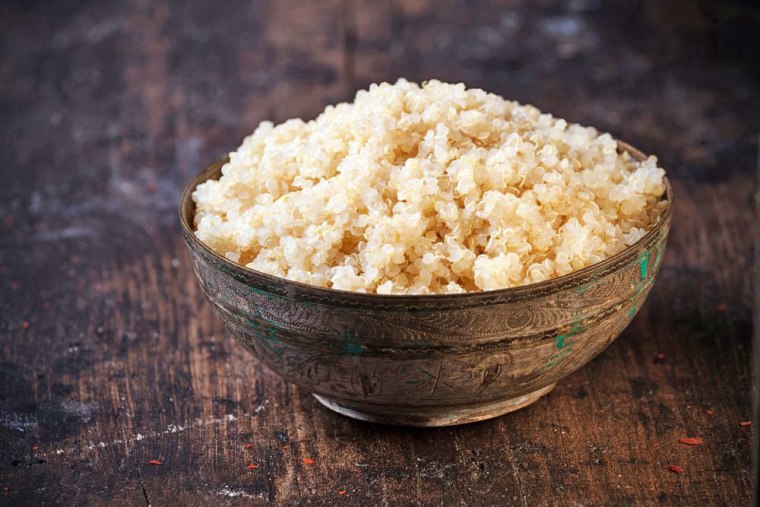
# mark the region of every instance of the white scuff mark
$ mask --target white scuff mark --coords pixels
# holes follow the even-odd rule
[[[425,478],[445,478],[449,470],[458,466],[456,463],[447,463],[443,464],[435,462],[431,462],[425,463],[419,468],[418,476]]]
[[[84,237],[89,237],[93,235],[93,231],[90,227],[80,226],[72,226],[61,229],[49,230],[39,232],[35,234],[34,239],[36,242],[57,241],[68,239]]]
[[[108,166],[110,176],[107,187],[100,192],[90,194],[87,198],[74,201],[68,199],[68,188],[62,185],[50,184],[36,191],[31,195],[28,209],[34,215],[53,215],[70,222],[76,219],[101,217],[105,214],[113,214],[143,228],[148,220],[157,212],[173,210],[182,190],[180,182],[186,179],[174,171],[167,171],[149,167],[143,167],[136,170],[131,166],[128,171],[122,171],[122,162],[115,151],[111,154]],[[74,238],[99,236],[107,232],[101,226],[94,229],[80,225],[51,230],[43,230],[27,239],[32,241],[43,242]],[[101,129],[96,132],[82,133],[85,138],[101,139],[112,135]],[[168,214],[160,215],[160,223],[169,223]]]
[[[96,448],[105,448],[114,445],[119,445],[125,442],[121,439],[117,439],[110,442],[104,442],[102,441],[97,443],[97,444],[90,441],[86,447],[88,450],[92,450]],[[61,452],[56,451],[57,454],[60,454],[65,451],[61,450]]]
[[[38,421],[35,416],[21,413],[2,413],[0,423],[2,427],[16,431],[23,432],[36,429],[38,426]]]
[[[581,17],[573,15],[563,15],[544,18],[539,23],[539,28],[541,32],[550,37],[556,38],[573,37],[580,35],[586,30],[586,23]]]
[[[108,442],[101,442],[95,443],[91,441],[84,447],[88,450],[93,450],[96,448],[103,448],[128,443],[132,440],[139,442],[143,440],[161,437],[166,435],[180,433],[190,429],[209,426],[238,420],[238,417],[233,414],[227,414],[221,417],[205,420],[199,418],[189,423],[183,424],[169,424],[166,430],[142,434],[138,432],[132,439],[118,439]],[[72,414],[82,416],[86,413],[85,410],[89,409],[89,405],[69,401]],[[67,449],[59,449],[54,452],[59,455],[65,453],[70,454],[74,452],[77,448],[71,448]],[[35,419],[34,426],[30,426],[29,430],[37,427],[37,422]],[[251,413],[245,413],[241,417],[251,417]],[[7,420],[7,416],[3,419],[3,423]],[[45,453],[41,453],[40,456],[45,456]]]
[[[575,56],[581,53],[593,50],[597,44],[598,40],[598,36],[582,17],[574,14],[552,16],[544,18],[538,21],[538,30],[557,43],[557,55],[561,58],[567,58]]]
[[[66,414],[77,418],[84,423],[90,422],[95,404],[91,403],[83,403],[75,401],[66,400],[61,402],[61,406]]]
[[[222,489],[215,492],[217,496],[223,496],[233,498],[239,497],[244,498],[264,498],[264,495],[253,495],[241,490],[231,490],[228,486],[224,486]]]

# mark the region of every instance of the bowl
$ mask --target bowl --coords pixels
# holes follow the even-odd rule
[[[660,267],[671,222],[673,196],[670,182],[666,179],[668,206],[659,223],[638,242],[600,263],[545,282],[499,290],[447,295],[389,295],[363,294],[307,285],[248,269],[219,255],[195,237],[193,228],[194,204],[190,195],[199,183],[219,177],[225,160],[220,160],[199,173],[183,192],[179,208],[180,222],[200,285],[230,333],[261,362],[288,381],[312,393],[320,403],[337,412],[361,420],[405,426],[444,426],[480,421],[525,407],[551,391],[557,383],[603,351],[628,325],[646,299]],[[621,141],[618,148],[641,160],[645,155]]]

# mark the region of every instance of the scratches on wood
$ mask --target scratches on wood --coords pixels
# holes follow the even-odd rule
[[[159,0],[128,4],[104,0],[76,9],[61,3],[0,5],[0,136],[0,457],[0,503],[127,504],[333,504],[342,497],[353,503],[537,505],[560,502],[590,504],[729,504],[750,499],[750,440],[758,425],[738,426],[750,418],[750,343],[753,326],[760,341],[760,298],[747,277],[754,263],[760,278],[757,214],[750,204],[756,191],[758,88],[743,62],[704,59],[711,31],[660,55],[666,37],[667,18],[651,25],[621,2],[463,2],[332,0],[321,2],[231,0],[225,3]],[[234,149],[259,121],[314,116],[328,104],[349,99],[358,87],[401,76],[420,81],[436,77],[478,86],[600,128],[657,155],[673,177],[677,202],[673,228],[663,267],[649,299],[629,327],[608,350],[532,406],[497,420],[450,429],[421,430],[384,427],[349,420],[324,410],[308,393],[283,382],[228,337],[196,284],[173,212],[180,189],[201,166]],[[677,443],[684,434],[702,437],[705,444],[692,449]],[[714,23],[691,22],[687,25],[720,31]],[[686,469],[683,475],[666,472],[672,462]],[[729,20],[740,24],[756,18],[750,13]]]

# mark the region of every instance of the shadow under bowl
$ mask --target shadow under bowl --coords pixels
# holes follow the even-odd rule
[[[447,426],[489,419],[527,406],[551,390],[559,380],[580,368],[609,345],[633,319],[651,289],[663,257],[672,216],[673,198],[671,184],[666,180],[668,206],[660,221],[642,239],[618,254],[592,266],[549,281],[507,289],[451,295],[384,295],[356,293],[306,285],[248,269],[216,253],[195,237],[193,225],[195,207],[191,195],[197,185],[209,179],[218,179],[226,159],[213,163],[193,179],[182,195],[179,211],[181,225],[200,285],[231,334],[276,374],[312,393],[324,406],[345,415],[362,420],[406,426]],[[640,160],[646,156],[621,141],[618,146]]]

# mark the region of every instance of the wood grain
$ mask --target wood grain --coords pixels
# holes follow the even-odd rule
[[[738,12],[707,3],[703,13],[677,7],[683,2],[363,1],[142,1],[131,3],[104,1],[4,2],[0,6],[0,334],[0,504],[350,504],[493,505],[747,504],[750,497],[751,428],[738,425],[751,418],[752,244],[759,230],[753,208],[760,86],[756,56],[741,49],[758,41],[757,12],[749,3],[729,2]],[[604,353],[533,406],[491,422],[434,431],[390,428],[356,422],[326,411],[311,396],[279,380],[227,336],[195,282],[174,216],[181,186],[206,164],[233,149],[260,120],[315,116],[326,104],[348,99],[358,87],[398,77],[463,81],[599,128],[659,156],[674,181],[677,203],[667,257],[647,303],[627,330]],[[705,445],[690,447],[677,442],[684,436],[702,437]],[[668,463],[684,467],[683,475],[666,470]]]

